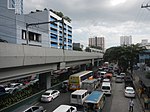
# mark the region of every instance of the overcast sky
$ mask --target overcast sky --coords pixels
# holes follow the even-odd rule
[[[45,8],[52,9],[54,10],[63,12],[63,14],[71,18],[72,19],[73,35],[73,42],[79,42],[85,46],[89,45],[88,44],[88,38],[91,37],[97,36],[101,36],[105,37],[105,47],[107,48],[120,45],[120,36],[132,36],[132,42],[135,43],[140,43],[142,38],[143,39],[148,39],[150,42],[150,9],[142,8],[141,7],[142,4],[146,5],[148,2],[150,5],[150,0],[24,0],[24,13],[29,13],[30,11],[34,11],[37,9],[43,10]]]

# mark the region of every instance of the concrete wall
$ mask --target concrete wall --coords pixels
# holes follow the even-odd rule
[[[58,49],[42,47],[31,46],[21,45],[12,44],[4,43],[0,43],[0,68],[5,68],[14,67],[34,65],[47,64],[57,63],[64,62],[64,61],[67,62],[82,61],[82,60],[84,61],[92,59],[96,59],[104,57],[103,56],[103,55],[99,53],[93,53],[77,51],[71,51],[67,50],[63,51],[62,49]]]
[[[6,1],[7,0],[3,1],[5,0],[0,0],[0,39],[6,40],[7,42],[12,43],[16,43],[16,30],[19,30],[17,29],[16,28],[16,21],[15,10],[11,9],[13,10],[8,10],[6,6],[7,6]]]

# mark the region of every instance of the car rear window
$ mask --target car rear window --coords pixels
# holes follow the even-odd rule
[[[50,93],[45,93],[42,95],[50,95]]]
[[[110,87],[108,86],[102,86],[102,89],[109,90],[110,90]]]

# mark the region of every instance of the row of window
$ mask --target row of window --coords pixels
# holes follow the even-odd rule
[[[32,41],[41,42],[41,34],[35,33],[29,31],[28,33],[29,37],[29,41]],[[25,41],[26,37],[26,31],[24,30],[22,30],[22,39],[24,39]]]

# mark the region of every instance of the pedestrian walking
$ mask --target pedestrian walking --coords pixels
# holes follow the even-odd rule
[[[132,98],[131,98],[129,102],[129,112],[133,112],[134,102]]]
[[[149,100],[147,96],[145,96],[144,99],[144,105],[145,109],[148,109],[148,106]]]
[[[142,97],[143,92],[142,88],[139,88],[139,95],[141,99]]]

